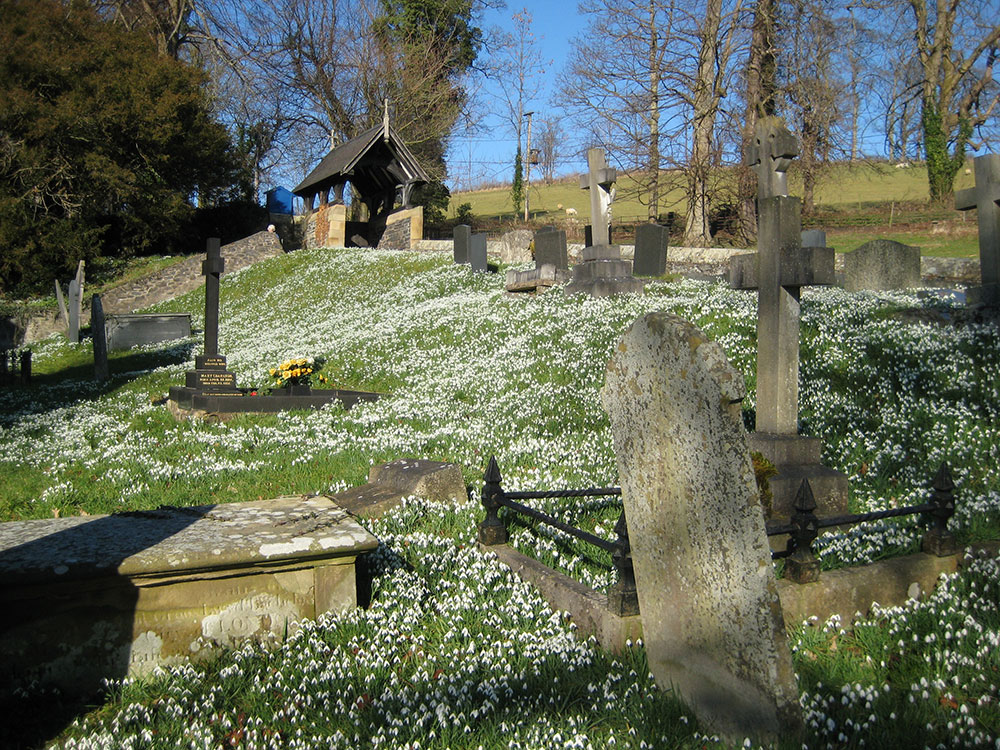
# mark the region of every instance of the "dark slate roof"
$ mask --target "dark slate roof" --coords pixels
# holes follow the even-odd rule
[[[346,179],[352,183],[362,196],[383,192],[410,182],[423,183],[429,181],[429,177],[403,142],[391,127],[381,124],[364,132],[347,142],[331,150],[322,160],[292,192],[303,197],[327,188]]]

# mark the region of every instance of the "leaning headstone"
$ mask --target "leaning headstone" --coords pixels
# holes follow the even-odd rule
[[[79,343],[80,315],[80,308],[77,302],[83,293],[78,281],[75,279],[70,281],[68,291],[68,305],[69,321],[67,333],[67,337],[70,342],[75,343]]]
[[[963,211],[975,208],[977,212],[980,259],[981,285],[967,289],[967,298],[970,306],[1000,308],[1000,154],[988,154],[974,159],[975,187],[960,191],[955,196],[955,206],[957,210]]]
[[[109,379],[108,347],[103,306],[100,295],[94,294],[92,298],[91,313],[91,330],[93,346],[94,364],[94,379],[100,382]]]
[[[500,241],[500,260],[504,263],[529,263],[532,259],[530,245],[533,238],[532,231],[524,229],[508,231],[502,235]]]
[[[662,276],[666,271],[666,262],[669,240],[669,232],[666,227],[655,224],[641,224],[636,229],[633,268],[633,274],[641,276]]]
[[[562,230],[548,230],[536,232],[534,236],[536,268],[548,264],[558,269],[565,270],[569,268],[568,260],[566,231]]]
[[[469,261],[471,264],[473,272],[484,273],[488,273],[487,248],[487,234],[483,233],[477,233],[471,237],[469,249]]]
[[[920,248],[885,239],[875,239],[844,255],[844,287],[846,291],[875,290],[891,290],[915,288],[921,286]]]
[[[454,228],[453,236],[454,240],[453,256],[455,264],[462,264],[469,263],[469,253],[471,241],[471,227],[467,225],[459,225]]]
[[[728,363],[720,346],[687,321],[663,312],[647,314],[626,331],[609,363],[601,399],[611,423],[650,670],[662,688],[676,690],[705,726],[733,741],[749,736],[764,741],[792,736],[802,728],[798,692],[740,407],[745,392],[743,376]]]

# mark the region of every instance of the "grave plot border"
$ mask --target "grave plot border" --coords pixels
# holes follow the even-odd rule
[[[930,502],[868,513],[817,518],[813,512],[816,507],[808,481],[804,479],[796,496],[795,513],[787,522],[766,521],[767,537],[788,536],[786,549],[772,552],[772,561],[785,560],[784,577],[778,583],[787,625],[813,614],[817,605],[844,611],[847,617],[876,599],[867,595],[868,588],[878,588],[885,595],[886,588],[902,581],[923,591],[930,589],[941,574],[956,571],[961,564],[955,537],[946,527],[955,510],[953,478],[946,463],[942,463],[932,483],[933,496]],[[478,526],[478,541],[484,549],[493,550],[508,567],[537,586],[553,608],[568,610],[583,634],[595,634],[604,647],[617,651],[641,636],[642,629],[626,520],[623,511],[615,527],[617,540],[607,541],[517,501],[528,499],[621,496],[621,487],[534,491],[505,491],[496,458],[492,457],[485,473],[481,497],[486,516]],[[819,563],[812,548],[820,528],[849,527],[860,523],[921,514],[931,524],[922,540],[922,554],[901,556],[869,564],[828,571],[818,591],[807,585],[820,581]],[[497,512],[502,507],[544,523],[610,552],[619,578],[604,596],[565,574],[507,546],[508,528]],[[991,544],[972,546],[990,551]]]

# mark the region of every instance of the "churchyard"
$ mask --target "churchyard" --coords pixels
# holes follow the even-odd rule
[[[610,424],[599,397],[608,361],[626,328],[645,314],[663,309],[689,320],[716,342],[745,382],[747,419],[755,404],[756,294],[707,281],[647,281],[644,295],[600,299],[551,293],[530,299],[505,295],[502,275],[473,273],[446,254],[357,250],[309,250],[271,259],[223,278],[219,344],[241,385],[266,387],[269,369],[291,356],[323,357],[331,386],[387,393],[379,402],[215,420],[175,422],[161,403],[170,386],[182,381],[201,342],[194,338],[111,353],[110,381],[92,381],[90,345],[52,336],[34,347],[35,386],[0,390],[0,517],[10,520],[265,499],[294,493],[330,493],[365,482],[369,466],[407,455],[459,463],[476,498],[491,454],[502,461],[505,487],[532,490],[619,484]],[[2,728],[39,742],[63,731],[60,747],[699,747],[729,745],[701,728],[686,707],[656,686],[642,642],[615,656],[574,635],[574,625],[475,543],[483,507],[412,499],[367,527],[378,540],[371,607],[322,618],[271,644],[222,649],[208,661],[110,685],[103,704],[83,715],[47,692],[26,690],[7,705],[6,716],[25,717]],[[802,290],[799,431],[823,439],[824,463],[849,475],[851,510],[862,511],[922,502],[939,463],[948,460],[957,486],[954,530],[962,544],[1000,538],[1000,481],[996,473],[1000,400],[1000,341],[992,325],[954,324],[960,302],[908,292],[876,293],[807,287]],[[809,747],[996,747],[1000,744],[998,562],[981,558],[919,601],[875,611],[854,623],[807,621],[788,634]],[[824,570],[869,562],[918,549],[921,529],[911,518],[822,535],[817,545]],[[512,545],[600,590],[613,581],[599,557],[555,533],[513,525]],[[621,504],[604,498],[573,503],[549,499],[534,504],[611,538]],[[149,311],[191,312],[194,329],[204,327],[200,289]]]

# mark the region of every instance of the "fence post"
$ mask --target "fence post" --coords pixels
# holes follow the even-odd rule
[[[498,545],[506,543],[508,537],[505,525],[499,518],[498,513],[504,493],[501,484],[501,475],[495,457],[491,456],[484,478],[481,500],[486,513],[484,520],[478,526],[478,538],[481,545],[488,546]]]
[[[612,562],[618,573],[618,580],[608,590],[608,609],[613,613],[620,616],[639,615],[639,609],[632,557],[624,508],[615,527],[616,536],[616,548],[612,555]]]
[[[24,385],[30,385],[32,370],[32,365],[31,361],[32,357],[32,353],[30,349],[20,352],[20,371],[21,383]]]
[[[820,574],[819,561],[813,553],[812,544],[818,535],[817,519],[814,513],[817,506],[808,479],[803,479],[796,495],[794,506],[795,512],[790,520],[795,529],[791,532],[788,544],[790,555],[786,558],[785,569],[785,577],[797,583],[808,583],[818,581]]]
[[[954,513],[955,507],[953,494],[954,484],[947,462],[943,462],[936,475],[933,484],[933,495],[932,502],[936,506],[929,513],[934,524],[924,534],[921,545],[922,551],[941,557],[950,555],[956,552],[957,547],[954,535],[947,529],[948,522]]]

